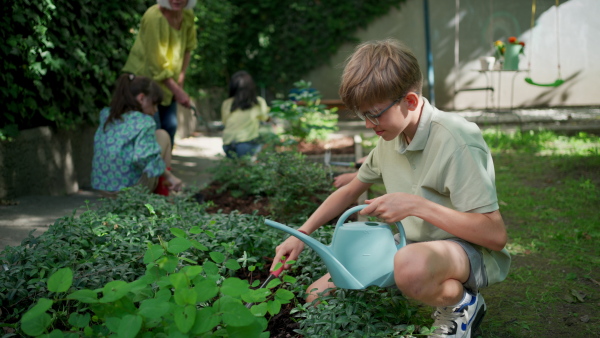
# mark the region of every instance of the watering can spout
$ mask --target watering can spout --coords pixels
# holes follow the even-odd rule
[[[315,251],[325,263],[334,283],[338,287],[348,289],[363,289],[372,285],[387,287],[395,284],[394,269],[394,257],[397,251],[406,244],[404,229],[400,222],[396,222],[400,239],[400,244],[395,244],[394,235],[388,223],[372,222],[358,222],[344,223],[348,216],[367,207],[367,205],[359,205],[348,210],[342,214],[336,226],[331,243],[328,247],[309,236],[287,226],[270,220],[265,221],[267,225],[283,231],[301,240]]]
[[[300,239],[318,254],[324,262],[335,283],[339,287],[349,289],[362,289],[366,287],[353,276],[335,256],[332,250],[327,246],[309,236],[283,224],[267,219],[265,223],[272,227],[285,232]]]

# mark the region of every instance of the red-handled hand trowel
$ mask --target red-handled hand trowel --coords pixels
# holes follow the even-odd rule
[[[269,282],[276,278],[278,278],[281,273],[284,269],[284,266],[285,260],[282,260],[282,266],[277,270],[272,272],[265,281],[260,287],[261,288],[263,288],[267,286]],[[247,308],[251,308],[254,303],[247,303],[246,306]]]

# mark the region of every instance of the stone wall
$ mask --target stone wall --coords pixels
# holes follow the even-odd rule
[[[15,141],[0,141],[0,198],[11,198],[32,195],[49,195],[53,196],[71,194],[81,189],[91,189],[91,172],[93,153],[93,141],[96,127],[89,126],[71,130],[58,130],[48,127],[41,127],[21,131]],[[198,123],[196,118],[189,109],[178,106],[178,118],[179,122],[176,139],[190,137],[196,129]]]
[[[62,195],[74,193],[81,189],[90,188],[91,184],[90,174],[93,151],[93,139],[96,128],[91,126],[69,131],[64,130],[56,131],[49,127],[41,127],[21,131],[16,140],[0,142],[0,198],[10,198],[29,195]]]

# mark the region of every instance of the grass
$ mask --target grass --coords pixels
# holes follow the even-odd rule
[[[584,337],[596,336],[600,328],[599,303],[600,278],[597,268],[600,264],[598,241],[600,237],[600,218],[597,211],[600,206],[600,138],[583,133],[570,137],[556,134],[548,131],[506,134],[496,131],[487,131],[484,136],[493,150],[496,170],[496,184],[502,212],[509,236],[507,248],[513,256],[513,263],[508,278],[502,283],[492,286],[484,292],[489,308],[488,315],[482,326],[483,337],[555,337],[559,336]]]
[[[600,239],[600,137],[580,132],[574,136],[566,136],[547,131],[506,133],[496,130],[486,130],[483,135],[493,152],[496,172],[496,184],[500,207],[509,235],[508,249],[514,258],[509,275],[504,282],[492,286],[482,291],[489,309],[477,336],[482,337],[596,337],[600,331],[600,252],[598,243]],[[373,196],[385,193],[383,186],[374,185],[371,192]]]

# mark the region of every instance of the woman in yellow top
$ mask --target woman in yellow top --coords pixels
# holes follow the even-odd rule
[[[260,121],[267,121],[269,117],[268,113],[270,109],[263,98],[257,95],[257,91],[256,86],[250,74],[245,71],[239,71],[232,75],[230,83],[229,98],[224,101],[221,108],[222,121],[224,126],[223,136],[223,149],[227,156],[231,158],[235,156],[240,157],[248,155],[251,156],[259,152],[262,146],[258,141]]]
[[[196,30],[194,24],[194,14],[192,10],[197,0],[157,0],[157,5],[151,6],[145,13],[142,18],[139,32],[122,71],[128,73],[152,78],[163,88],[163,100],[159,106],[155,118],[157,129],[166,129],[171,139],[171,144],[174,144],[174,137],[177,127],[177,102],[186,107],[190,107],[190,97],[183,89],[186,71],[190,62],[191,52],[197,45]]]

